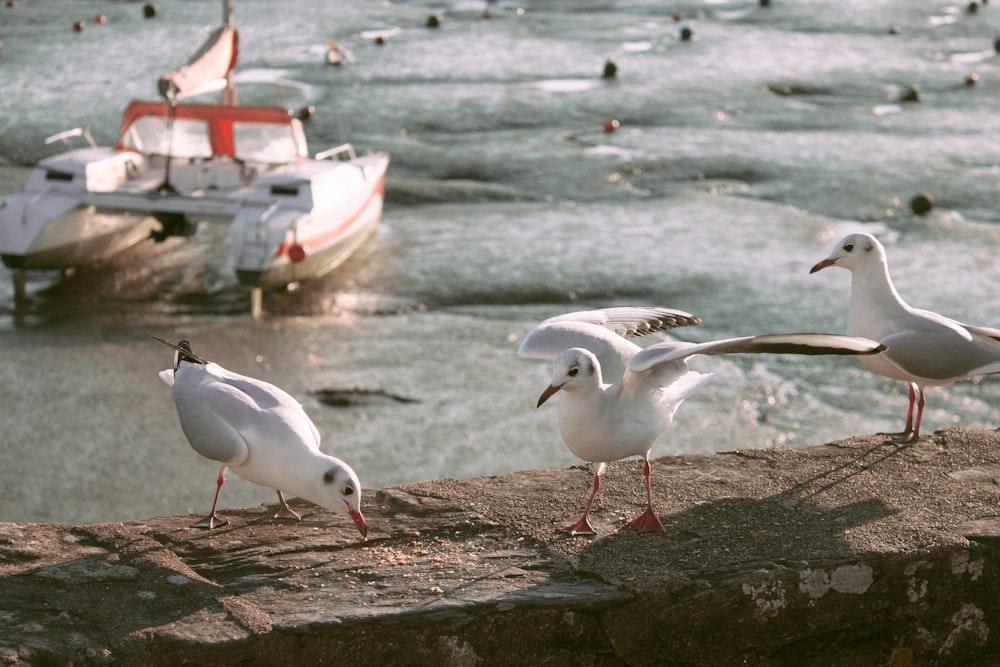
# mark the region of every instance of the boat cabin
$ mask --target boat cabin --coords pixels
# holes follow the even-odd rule
[[[309,157],[302,123],[285,109],[274,107],[202,104],[178,104],[172,107],[167,103],[152,101],[132,101],[125,110],[116,149],[134,151],[147,156],[160,156],[196,160],[227,156],[240,161],[275,165],[292,163]]]

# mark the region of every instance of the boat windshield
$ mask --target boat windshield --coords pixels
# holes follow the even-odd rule
[[[287,163],[295,161],[300,153],[292,125],[287,123],[283,124],[233,121],[225,124],[211,123],[202,119],[174,118],[170,129],[165,117],[148,115],[135,118],[120,137],[119,144],[125,147],[146,155],[168,155],[184,159],[206,159],[218,154],[230,154],[241,160],[271,163]],[[231,147],[220,136],[224,128],[231,129]],[[213,126],[218,132],[214,138],[211,133]]]
[[[174,119],[171,131],[165,118],[153,116],[146,116],[135,119],[119,140],[123,145],[145,155],[170,155],[181,158],[210,158],[213,154],[207,122],[202,120]]]
[[[233,133],[236,157],[246,160],[274,163],[287,163],[295,161],[298,156],[298,149],[291,125],[287,124],[283,125],[264,123],[253,123],[233,122]]]

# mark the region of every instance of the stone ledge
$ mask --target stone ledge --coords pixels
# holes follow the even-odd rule
[[[233,524],[211,532],[190,528],[191,516],[161,517],[146,521],[81,526],[0,523],[0,665],[84,664],[230,665],[244,660],[349,665],[618,665],[936,665],[1000,664],[1000,432],[948,429],[901,450],[877,437],[860,437],[806,449],[748,449],[703,456],[665,457],[654,463],[655,503],[667,535],[638,534],[623,525],[644,505],[639,460],[611,465],[595,509],[596,538],[564,536],[556,527],[579,516],[590,486],[590,469],[531,470],[498,477],[421,482],[368,493],[364,507],[371,533],[362,542],[347,519],[320,510],[299,523],[272,520],[273,507],[227,511]]]

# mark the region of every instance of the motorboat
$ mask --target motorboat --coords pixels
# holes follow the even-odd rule
[[[321,276],[342,263],[374,232],[382,214],[388,154],[358,155],[349,143],[309,155],[302,121],[285,108],[236,104],[231,75],[236,59],[236,35],[231,12],[232,0],[226,0],[226,22],[183,68],[159,80],[163,100],[133,101],[126,106],[117,140],[112,147],[97,146],[86,129],[76,128],[47,138],[46,143],[67,142],[67,151],[38,161],[23,187],[0,206],[0,259],[15,272],[15,293],[23,299],[24,271],[38,269],[61,270],[98,263],[146,239],[193,235],[199,223],[228,223],[231,259],[238,281],[253,288],[255,314],[259,307],[261,289],[282,287]],[[222,71],[223,103],[187,102],[187,96],[217,85]]]

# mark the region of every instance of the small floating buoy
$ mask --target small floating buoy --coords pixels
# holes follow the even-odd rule
[[[978,74],[974,73],[970,73],[965,79],[965,86],[970,87],[977,85],[979,79]]]
[[[433,14],[427,18],[425,23],[426,27],[431,28],[438,28],[443,22],[443,16],[439,14]]]
[[[618,68],[617,64],[614,58],[610,58],[604,63],[603,74],[603,78],[608,79],[614,78],[617,74]]]
[[[974,0],[967,5],[967,9],[968,13],[973,14],[977,13],[979,7],[979,3]]]
[[[92,19],[95,24],[102,24],[106,23],[106,16],[102,14],[96,16]]]
[[[690,27],[686,26],[681,29],[680,33],[680,37],[682,41],[690,41],[693,36],[693,31]]]
[[[910,200],[910,207],[913,213],[920,216],[926,215],[933,209],[934,203],[934,199],[929,193],[923,192],[919,192]]]
[[[679,12],[674,12],[672,15],[672,19],[676,22],[680,22],[683,18],[683,15]]]
[[[901,96],[901,100],[906,103],[916,103],[920,101],[920,94],[919,89],[916,85],[912,85],[904,90]]]
[[[157,16],[159,12],[158,4],[153,3],[144,4],[143,11],[144,18],[153,18]]]
[[[82,32],[85,26],[85,21],[80,20],[76,21],[72,24],[72,28],[74,32]]]
[[[615,119],[605,120],[602,124],[602,128],[605,133],[609,133],[613,132],[620,126],[620,122]]]
[[[888,30],[888,34],[893,35],[899,34],[900,33],[900,29],[899,27],[894,25],[895,26],[891,26]]]
[[[297,117],[301,120],[307,120],[314,115],[316,110],[314,106],[310,105],[307,105],[300,108],[297,113]]]
[[[374,39],[374,43],[377,45],[383,45],[387,43],[388,39],[385,35],[377,35]]]

